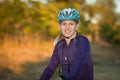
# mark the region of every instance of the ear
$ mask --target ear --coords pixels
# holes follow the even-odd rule
[[[79,21],[76,26],[76,29],[77,31],[80,25],[80,21]]]

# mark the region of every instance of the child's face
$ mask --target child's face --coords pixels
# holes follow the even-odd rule
[[[75,21],[71,20],[65,20],[67,21],[62,21],[60,24],[60,29],[62,33],[65,37],[70,37],[75,33],[78,26]]]

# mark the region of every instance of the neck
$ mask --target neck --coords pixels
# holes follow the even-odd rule
[[[65,38],[67,44],[68,46],[71,40],[72,39],[76,37],[76,31],[71,37],[67,38]]]

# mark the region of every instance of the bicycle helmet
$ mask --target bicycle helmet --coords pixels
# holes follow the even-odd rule
[[[71,20],[75,20],[76,21],[80,20],[80,16],[78,11],[74,9],[70,8],[66,8],[61,10],[60,11],[58,15],[58,21]]]

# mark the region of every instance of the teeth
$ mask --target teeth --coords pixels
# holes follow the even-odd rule
[[[69,33],[71,32],[67,30],[64,32]]]

